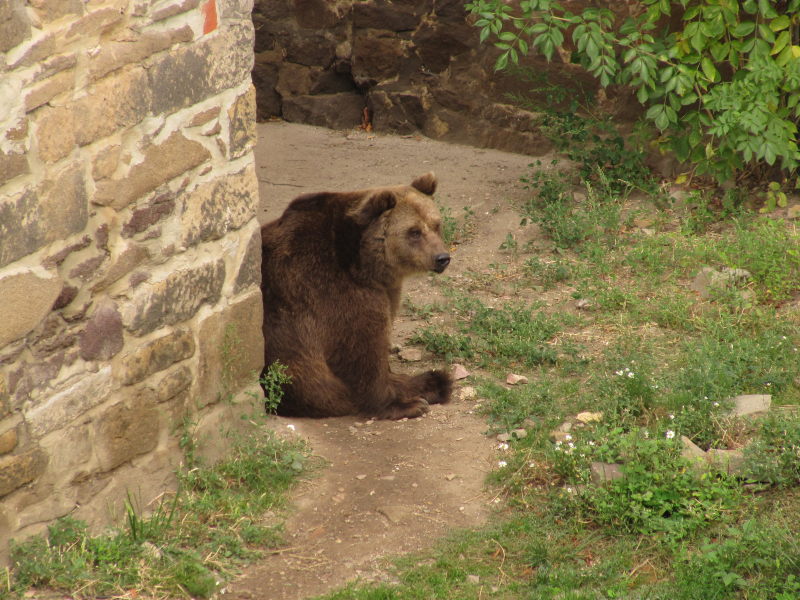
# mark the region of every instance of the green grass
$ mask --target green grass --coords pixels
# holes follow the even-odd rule
[[[191,436],[183,436],[188,464],[178,472],[179,492],[168,496],[148,515],[144,516],[133,497],[125,503],[126,526],[96,535],[89,534],[85,523],[70,517],[61,518],[48,527],[48,533],[11,545],[11,566],[0,598],[21,598],[27,590],[46,589],[68,593],[75,598],[108,597],[136,592],[149,597],[179,597],[210,598],[217,592],[220,583],[232,577],[242,562],[252,560],[280,542],[280,526],[264,521],[264,513],[282,506],[288,489],[305,464],[306,450],[300,445],[282,441],[267,430],[254,428],[249,435],[235,439],[230,455],[216,465],[205,465],[195,457]]]
[[[800,406],[800,240],[796,224],[746,212],[739,203],[696,211],[687,226],[687,207],[670,204],[655,196],[630,199],[602,173],[595,172],[588,189],[576,190],[575,173],[544,170],[540,166],[523,180],[532,195],[519,209],[525,222],[537,222],[556,247],[552,253],[532,253],[508,238],[503,244],[510,262],[467,273],[462,284],[440,283],[447,299],[436,311],[448,317],[445,325],[422,325],[414,340],[445,359],[464,361],[472,371],[492,433],[524,426],[528,434],[501,449],[503,465],[491,473],[488,484],[506,501],[485,529],[458,533],[427,553],[400,559],[391,567],[398,584],[352,585],[326,597],[330,600],[527,598],[548,599],[645,598],[656,600],[787,600],[800,595],[800,411],[777,411],[766,419],[747,421],[728,418],[731,396],[771,393],[773,405]],[[734,448],[745,444],[744,465],[754,483],[713,469],[700,476],[680,453],[682,434],[704,448]],[[694,276],[705,267],[747,269],[751,278],[701,299],[690,287]],[[572,429],[571,438],[556,445],[549,435],[564,420],[586,410],[603,412],[602,422]],[[596,485],[590,478],[591,461],[619,462],[625,478]],[[506,372],[527,374],[529,385],[503,386]],[[645,233],[634,225],[638,213],[653,223]],[[585,299],[581,311],[565,311],[562,307]],[[545,290],[553,304],[530,300]]]

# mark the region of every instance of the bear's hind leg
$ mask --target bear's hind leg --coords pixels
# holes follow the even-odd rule
[[[417,417],[427,412],[432,404],[449,402],[452,388],[452,378],[444,371],[434,370],[411,376],[400,374],[390,373],[389,380],[395,400],[378,412],[378,418],[390,419],[411,418]]]
[[[343,381],[333,374],[325,361],[309,359],[288,361],[288,372],[291,377],[291,383],[284,387],[284,397],[277,409],[278,415],[320,418],[358,414],[358,408],[352,401],[350,391]]]

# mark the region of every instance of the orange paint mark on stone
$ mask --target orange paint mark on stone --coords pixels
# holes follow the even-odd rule
[[[218,25],[218,21],[216,4],[216,0],[208,0],[202,7],[202,11],[204,14],[203,34],[207,34],[215,30]]]

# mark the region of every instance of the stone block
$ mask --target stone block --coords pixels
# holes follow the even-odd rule
[[[89,61],[89,75],[92,80],[98,79],[124,66],[140,62],[154,54],[167,49],[175,44],[192,41],[193,35],[192,28],[187,25],[175,30],[159,31],[149,31],[141,33],[133,33],[121,41],[108,41],[101,46],[100,51]]]
[[[26,155],[22,153],[6,152],[0,152],[0,186],[11,181],[15,177],[29,173],[30,171]]]
[[[123,323],[127,330],[136,335],[143,335],[164,326],[177,324],[193,316],[199,307],[207,303],[212,305],[218,303],[225,278],[225,267],[223,259],[219,259],[176,270],[162,280],[139,285],[132,294],[132,301],[122,309]]]
[[[47,464],[47,456],[38,448],[20,454],[0,456],[0,497],[4,496],[13,491],[34,480],[41,475]]]
[[[25,10],[24,3],[20,0],[6,0],[0,3],[0,53],[4,53],[13,48],[29,37],[31,31],[30,22]]]
[[[250,165],[238,173],[218,178],[210,182],[202,184],[190,192],[185,192],[181,201],[180,229],[181,233],[181,244],[187,248],[206,241],[219,239],[224,236],[227,232],[241,228],[255,216],[259,200],[258,187],[254,165]]]
[[[51,0],[28,0],[29,5],[33,8],[40,22],[44,24],[54,21],[66,16],[81,16],[84,12],[84,3],[80,0],[61,0],[54,2]]]
[[[135,244],[131,244],[124,249],[114,261],[103,276],[91,289],[95,293],[102,290],[131,272],[137,267],[149,259],[150,253],[146,247]]]
[[[148,202],[146,206],[132,210],[129,220],[124,225],[121,232],[122,238],[128,238],[140,233],[144,232],[157,223],[171,215],[175,206],[174,196],[169,193],[160,194]]]
[[[363,111],[366,105],[365,98],[357,93],[339,93],[311,96],[300,96],[284,99],[282,106],[283,116],[287,121],[303,123],[336,129],[350,129],[361,124],[363,117]]]
[[[193,376],[190,368],[185,365],[180,365],[168,372],[156,382],[150,382],[149,386],[152,391],[157,402],[160,403],[170,401],[183,392],[187,391],[193,382]]]
[[[113,388],[113,383],[111,366],[106,366],[95,373],[87,373],[63,389],[49,396],[41,402],[27,408],[22,412],[32,438],[39,438],[55,430],[65,427],[72,421],[92,408],[101,404],[109,398]]]
[[[111,178],[118,167],[121,150],[121,147],[117,144],[113,144],[104,148],[97,153],[93,161],[92,176],[95,181]]]
[[[49,273],[42,271],[37,272],[30,269],[24,269],[0,276],[0,296],[2,300],[4,317],[0,320],[0,348],[26,335],[38,325],[50,311],[62,288],[62,283],[59,278]]]
[[[252,150],[256,142],[256,100],[255,89],[251,84],[247,91],[238,97],[232,107],[228,110],[229,124],[229,150],[231,158],[238,158]]]
[[[746,476],[745,469],[745,462],[743,452],[740,450],[716,449],[711,448],[706,453],[706,459],[710,466],[734,476]]]
[[[84,179],[78,165],[71,165],[44,182],[39,189],[29,188],[7,201],[0,203],[0,268],[37,250],[48,243],[66,238],[83,230],[88,222],[88,207]]]
[[[42,450],[49,458],[49,463],[47,469],[47,474],[44,479],[58,485],[66,479],[72,479],[76,472],[89,466],[92,456],[92,441],[88,424],[83,424],[76,426],[57,430],[46,436],[39,442]]]
[[[118,6],[109,6],[99,8],[86,14],[72,23],[65,36],[67,40],[78,36],[83,37],[101,35],[111,29],[116,25],[121,22],[124,16],[124,3],[117,1]]]
[[[120,362],[122,382],[127,386],[144,380],[151,375],[168,368],[175,363],[189,358],[195,354],[195,343],[191,331],[187,330],[177,329],[123,355]]]
[[[403,40],[391,33],[374,30],[362,30],[355,33],[353,42],[352,73],[354,80],[359,84],[373,84],[394,78],[401,68],[401,63],[408,59]]]
[[[57,46],[56,34],[50,33],[39,38],[27,48],[27,49],[19,58],[8,66],[12,69],[25,68],[36,64],[57,54],[60,50]]]
[[[378,4],[369,2],[354,3],[352,10],[353,24],[356,29],[369,29],[388,30],[396,32],[415,30],[422,19],[421,14],[417,13],[410,9],[404,9],[389,3]]]
[[[121,179],[105,180],[98,183],[93,201],[96,204],[110,206],[118,210],[127,206],[137,199],[154,190],[163,184],[206,161],[211,156],[208,150],[198,142],[187,139],[182,133],[175,131],[164,142],[147,148],[142,161],[132,166],[127,176]]]
[[[199,0],[182,0],[156,9],[149,15],[150,19],[153,23],[161,21],[196,8],[199,4]]]
[[[139,455],[152,451],[157,445],[159,437],[159,415],[154,400],[144,395],[137,394],[132,401],[118,403],[106,409],[94,422],[94,448],[102,471],[109,471]]]
[[[195,391],[195,398],[199,406],[204,406],[236,392],[246,385],[256,382],[263,367],[264,353],[264,343],[262,330],[263,308],[260,290],[257,290],[231,304],[223,310],[212,314],[200,322],[198,337],[199,341],[198,352],[200,360]]]
[[[252,81],[258,92],[256,96],[257,106],[257,119],[264,120],[272,116],[279,116],[281,112],[281,97],[275,89],[278,78],[279,69],[278,64],[282,59],[282,55],[275,51],[260,52],[255,57],[255,62],[252,74]]]
[[[732,399],[734,405],[729,416],[736,417],[750,416],[762,414],[768,412],[771,406],[771,395],[767,394],[749,394],[747,395],[741,395],[737,396]]]
[[[111,301],[105,301],[98,305],[80,336],[80,357],[87,361],[100,360],[108,360],[119,352],[123,347],[123,333],[122,320],[115,304]]]
[[[261,260],[262,256],[261,243],[261,237],[260,228],[255,228],[245,249],[234,284],[233,292],[237,295],[252,286],[260,286],[261,280]]]
[[[71,70],[59,72],[51,77],[39,82],[28,91],[25,98],[25,109],[29,112],[48,102],[56,96],[72,89],[75,83],[75,73]]]
[[[621,469],[621,465],[613,463],[592,462],[590,466],[591,478],[592,482],[596,485],[601,485],[608,482],[624,478],[624,474]]]
[[[16,428],[11,428],[0,435],[0,455],[11,453],[16,448],[18,441],[18,437]]]
[[[253,33],[252,24],[232,25],[188,47],[177,48],[168,53],[162,53],[151,58],[148,70],[148,85],[153,91],[151,110],[154,114],[168,114],[197,103],[220,92],[236,87],[249,79],[253,63]]]

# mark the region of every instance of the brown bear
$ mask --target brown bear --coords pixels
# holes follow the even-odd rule
[[[345,193],[332,192],[305,194],[293,200],[280,218],[262,226],[262,286],[264,310],[265,365],[278,361],[286,366],[292,381],[284,387],[284,396],[277,413],[292,416],[322,417],[360,414],[372,417],[395,419],[419,416],[428,411],[430,404],[449,401],[453,381],[445,371],[434,370],[411,376],[389,371],[390,327],[399,307],[402,281],[409,275],[431,271],[441,274],[451,261],[441,237],[441,217],[431,197],[438,185],[435,176],[430,173],[416,178],[410,186],[385,187]]]

